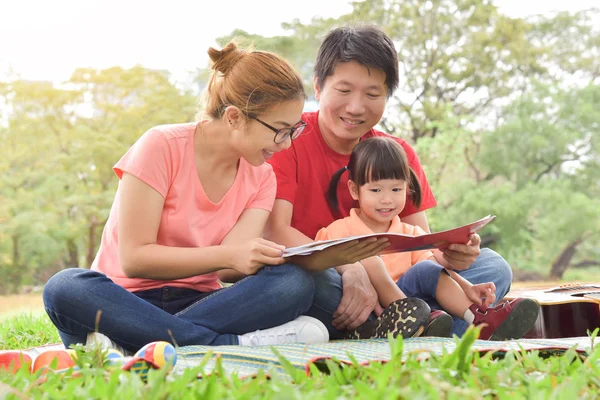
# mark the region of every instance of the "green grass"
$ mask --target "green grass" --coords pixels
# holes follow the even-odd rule
[[[11,349],[24,349],[49,344],[60,343],[58,332],[46,314],[25,314],[23,313],[16,316],[4,319],[0,323],[0,350]]]
[[[418,361],[412,354],[402,363],[403,340],[391,340],[392,360],[386,364],[354,365],[342,367],[332,361],[327,364],[330,373],[322,373],[313,366],[310,377],[282,361],[287,374],[281,374],[274,370],[269,371],[269,379],[263,372],[253,379],[242,379],[217,373],[200,380],[195,377],[202,372],[202,365],[186,370],[182,375],[168,375],[163,371],[151,371],[146,384],[136,374],[102,368],[88,367],[81,370],[81,376],[48,374],[45,382],[23,370],[14,375],[0,371],[0,399],[238,399],[338,399],[353,398],[376,399],[571,399],[597,399],[600,395],[600,346],[596,346],[587,359],[580,358],[575,351],[570,350],[560,357],[543,357],[536,351],[525,353],[508,353],[502,358],[496,358],[490,353],[483,355],[469,351],[476,337],[476,330],[469,330],[461,340],[455,352]],[[23,348],[58,341],[58,336],[46,317],[33,317],[24,315],[4,321],[0,330],[0,343],[3,348]]]

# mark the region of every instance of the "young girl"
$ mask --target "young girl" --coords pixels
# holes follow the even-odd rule
[[[327,342],[328,333],[324,325],[315,318],[301,316],[312,304],[314,285],[311,275],[298,267],[283,262],[282,246],[260,238],[274,202],[276,183],[272,167],[264,162],[274,154],[288,148],[306,126],[301,117],[305,96],[301,79],[288,63],[275,54],[257,51],[242,51],[232,42],[222,50],[209,49],[214,71],[206,91],[205,116],[200,122],[158,126],[145,132],[113,168],[120,182],[92,269],[70,269],[59,272],[46,284],[43,297],[46,311],[57,328],[66,347],[76,343],[100,342],[108,346],[116,344],[128,352],[134,352],[149,342],[163,340],[179,345],[264,345],[288,342]],[[243,277],[236,284],[222,289],[218,280],[233,281]]]
[[[423,298],[433,310],[442,308],[455,317],[474,325],[484,325],[480,335],[481,339],[503,340],[522,337],[533,325],[538,316],[539,306],[535,301],[528,299],[517,299],[510,302],[506,301],[491,307],[495,300],[495,287],[493,283],[473,285],[452,270],[447,269],[445,260],[437,260],[431,251],[416,251],[375,256],[361,261],[377,293],[382,307],[387,307],[393,302],[406,296]],[[386,137],[376,137],[361,141],[354,149],[347,167],[337,172],[332,178],[328,194],[328,200],[333,211],[338,212],[337,192],[340,177],[347,170],[349,174],[348,188],[353,199],[358,201],[360,208],[351,210],[350,216],[336,221],[317,233],[316,240],[325,240],[364,234],[389,232],[418,236],[426,233],[420,228],[400,222],[398,215],[403,209],[407,201],[412,201],[418,208],[421,197],[418,179],[410,168],[404,151],[398,143]],[[362,336],[360,329],[351,334],[356,337]],[[450,333],[451,325],[445,334]]]

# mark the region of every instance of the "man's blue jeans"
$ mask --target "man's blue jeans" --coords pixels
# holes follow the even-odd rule
[[[315,295],[313,305],[307,314],[319,319],[327,326],[331,339],[340,339],[344,333],[334,328],[331,323],[333,314],[341,301],[342,293],[342,282],[341,277],[334,268],[314,274],[315,288]],[[457,272],[464,278],[474,284],[493,282],[496,287],[496,297],[499,301],[509,292],[512,280],[512,270],[506,261],[494,251],[484,247],[477,259],[467,270]],[[454,316],[454,325],[452,333],[462,337],[468,325],[465,321]],[[439,278],[439,270],[436,276],[430,277],[437,282]],[[441,309],[440,305],[431,307]]]
[[[181,345],[223,345],[238,344],[238,335],[283,324],[296,318],[310,308],[314,293],[314,281],[311,275],[301,268],[288,264],[264,268],[258,274],[246,277],[233,285],[210,293],[203,293],[172,287],[132,293],[114,283],[104,275],[95,271],[83,269],[69,269],[59,272],[49,280],[44,289],[43,298],[46,311],[58,330],[65,347],[78,343],[85,343],[88,333],[97,331],[107,336],[126,350],[134,352],[149,342],[162,340]]]

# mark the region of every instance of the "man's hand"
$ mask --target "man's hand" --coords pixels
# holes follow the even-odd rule
[[[480,253],[480,246],[481,240],[478,234],[472,234],[468,243],[466,244],[453,244],[449,246],[449,248],[443,251],[443,258],[449,265],[449,269],[458,270],[467,270],[475,261]]]
[[[335,328],[339,330],[351,330],[355,329],[364,323],[367,319],[373,310],[378,316],[383,311],[379,304],[377,294],[369,279],[364,267],[359,264],[356,264],[344,270],[342,274],[343,293],[341,302],[334,314],[332,323]]]
[[[343,265],[351,264],[378,254],[390,244],[386,238],[366,238],[368,239],[355,240],[326,248],[326,249],[304,256],[294,256],[289,258],[288,261],[301,266],[312,271],[320,271]]]

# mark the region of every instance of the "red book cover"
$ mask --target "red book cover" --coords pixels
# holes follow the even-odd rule
[[[470,235],[477,232],[490,222],[496,218],[492,214],[481,219],[463,226],[443,231],[415,237],[401,234],[389,233],[377,233],[366,235],[355,236],[325,241],[319,241],[296,247],[284,249],[284,257],[290,257],[296,255],[309,255],[316,251],[320,251],[330,247],[350,241],[373,237],[379,238],[384,237],[388,238],[390,245],[380,253],[383,254],[405,252],[437,248],[440,249],[445,249],[451,244],[465,244],[468,242]]]

